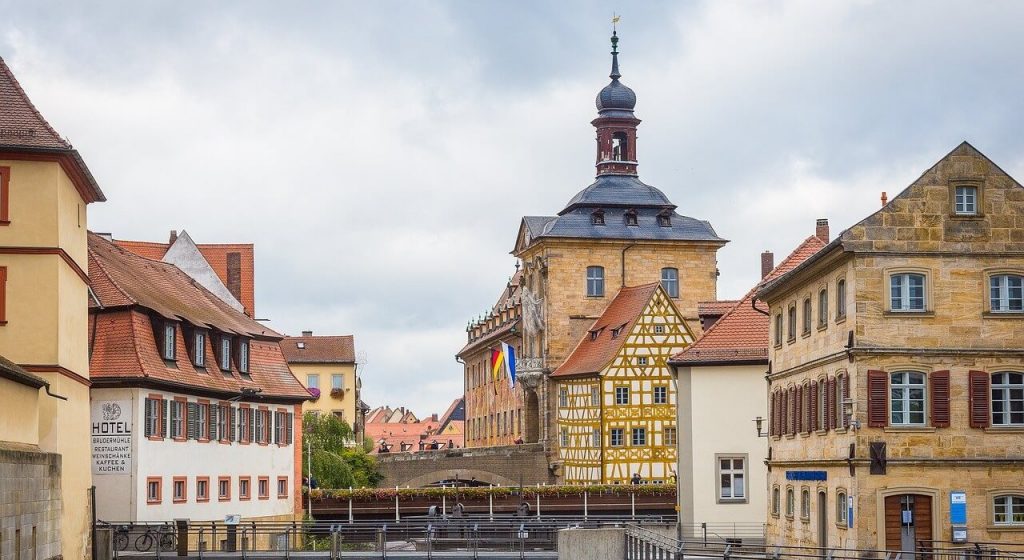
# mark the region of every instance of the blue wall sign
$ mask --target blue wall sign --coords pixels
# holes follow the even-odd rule
[[[793,481],[827,481],[827,471],[786,471],[786,480]]]
[[[967,525],[967,506],[966,493],[963,491],[950,491],[950,521],[952,525]]]

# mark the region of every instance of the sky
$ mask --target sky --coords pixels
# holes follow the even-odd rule
[[[515,268],[510,252],[522,215],[553,215],[594,178],[594,96],[608,82],[610,18],[619,13],[621,79],[638,93],[640,179],[663,190],[685,215],[708,220],[729,243],[719,253],[719,298],[738,298],[758,280],[761,250],[775,251],[777,262],[814,231],[815,218],[829,218],[833,235],[874,211],[884,190],[892,197],[965,139],[1018,179],[1024,176],[1024,36],[1019,31],[1024,2],[869,1],[475,2],[50,2],[0,2],[6,21],[0,32],[0,53],[47,120],[81,152],[109,200],[89,207],[89,228],[123,239],[166,241],[170,230],[186,230],[198,243],[249,242],[256,244],[256,315],[282,333],[354,334],[367,404],[411,407],[420,416],[442,411],[463,392],[462,371],[454,356],[466,340],[465,325],[494,303]]]

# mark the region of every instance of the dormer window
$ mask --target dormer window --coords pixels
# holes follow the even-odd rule
[[[297,348],[300,349],[305,349],[305,342],[300,341],[296,343]]]
[[[624,215],[624,221],[626,226],[637,226],[638,224],[637,212],[631,209],[626,211]]]
[[[662,213],[658,214],[657,219],[658,225],[661,227],[671,227],[671,214],[667,212]]]
[[[222,335],[219,342],[220,346],[219,364],[220,369],[226,371],[230,371],[231,367],[231,337],[226,335]]]
[[[611,150],[611,159],[614,161],[625,161],[627,152],[626,148],[627,146],[627,137],[625,132],[617,132],[612,135]]]
[[[599,209],[594,211],[591,216],[591,220],[593,225],[605,225],[605,220],[604,211]]]
[[[194,329],[192,339],[192,362],[197,367],[205,367],[206,331],[199,329]]]
[[[249,374],[250,350],[249,341],[241,337],[238,342],[238,353],[237,366],[240,373]]]
[[[173,322],[165,321],[163,325],[163,330],[161,350],[163,359],[173,361],[175,359],[176,326]]]

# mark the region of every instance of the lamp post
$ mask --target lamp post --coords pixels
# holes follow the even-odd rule
[[[753,421],[755,422],[757,435],[759,437],[768,437],[768,432],[762,432],[763,423],[765,419],[758,415]]]

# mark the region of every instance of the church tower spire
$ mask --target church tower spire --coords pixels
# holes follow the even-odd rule
[[[618,41],[617,32],[613,30],[611,38],[612,49],[611,82],[598,93],[596,103],[599,116],[591,122],[597,133],[597,175],[637,175],[636,140],[636,128],[641,121],[635,117],[633,112],[636,102],[636,96],[633,90],[621,83],[618,58]]]

